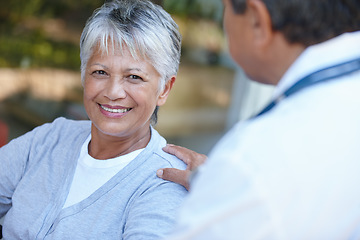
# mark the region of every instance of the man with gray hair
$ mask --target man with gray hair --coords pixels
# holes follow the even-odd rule
[[[179,216],[178,226],[172,240],[285,239],[360,239],[360,173],[360,96],[360,2],[356,0],[224,0],[224,25],[227,32],[230,52],[233,58],[251,79],[263,83],[276,85],[272,101],[262,112],[246,121],[239,123],[231,129],[210,154],[209,158],[193,176],[188,197]],[[175,146],[167,146],[165,150],[179,156],[189,165],[186,171],[171,169],[159,169],[158,176],[187,185],[190,171],[205,158],[183,148]]]

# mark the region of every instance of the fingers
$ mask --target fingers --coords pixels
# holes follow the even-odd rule
[[[182,185],[183,186],[188,190],[189,190],[189,177],[191,172],[188,170],[181,170],[173,168],[166,168],[162,169],[159,169],[156,174],[157,174],[157,176],[165,180],[171,181]]]
[[[189,156],[188,158],[189,152],[190,150],[183,147],[171,144],[168,144],[162,149],[166,152],[170,154],[174,155],[183,161],[187,164],[188,164]]]
[[[181,170],[173,168],[169,168],[159,169],[157,172],[158,177],[162,178],[162,179],[174,182],[183,185],[189,191],[189,178],[191,171],[195,169],[206,161],[207,157],[206,155],[198,153],[189,149],[177,145],[167,144],[163,149],[164,151],[177,157],[187,164],[187,170]]]
[[[198,153],[184,147],[179,146],[175,145],[169,144],[162,149],[166,152],[170,154],[174,155],[183,161],[187,164],[189,169],[192,170],[196,168],[200,165],[206,161],[207,157],[206,155]]]

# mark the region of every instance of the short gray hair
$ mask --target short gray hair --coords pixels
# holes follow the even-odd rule
[[[81,72],[81,78],[83,82],[87,63],[93,53],[93,49],[98,43],[100,46],[100,50],[106,53],[112,51],[118,50],[122,53],[124,47],[127,47],[132,55],[136,59],[143,58],[149,61],[161,76],[160,89],[164,87],[166,82],[172,75],[176,75],[179,67],[181,51],[181,36],[177,25],[168,13],[159,6],[147,0],[112,0],[114,1],[105,2],[102,7],[98,8],[88,20],[81,35],[80,46]],[[111,45],[107,44],[110,39]]]

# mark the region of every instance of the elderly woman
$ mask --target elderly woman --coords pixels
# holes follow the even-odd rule
[[[4,216],[3,231],[3,239],[159,239],[171,230],[176,210],[187,192],[182,186],[157,178],[155,173],[158,168],[175,167],[185,168],[180,160],[162,151],[167,142],[150,125],[155,122],[158,107],[165,103],[176,77],[179,63],[181,38],[176,24],[164,10],[148,1],[138,0],[123,0],[106,3],[91,16],[83,31],[80,44],[81,76],[84,88],[84,106],[91,121],[75,121],[59,118],[52,123],[41,126],[9,143],[0,149],[0,217]]]

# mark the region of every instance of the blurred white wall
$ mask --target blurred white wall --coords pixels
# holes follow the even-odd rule
[[[231,103],[229,108],[229,112],[227,122],[227,129],[231,128],[236,122],[247,119],[254,115],[267,105],[271,98],[275,86],[262,84],[249,80],[243,71],[240,67],[236,67],[236,72],[233,86]]]

